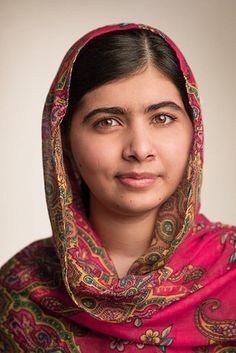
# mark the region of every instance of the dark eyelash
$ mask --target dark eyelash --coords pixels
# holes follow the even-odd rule
[[[119,125],[119,122],[116,118],[112,117],[106,117],[102,118],[97,121],[93,124],[94,127],[98,127],[100,123],[101,124],[103,122],[108,121],[106,120],[116,121]],[[109,126],[109,124],[105,125],[103,126]],[[110,126],[112,126],[111,124]]]
[[[173,121],[177,119],[176,117],[168,113],[169,114],[165,113],[160,113],[156,115],[155,114],[154,119],[157,118],[161,118],[159,117],[164,116],[171,119]],[[163,125],[165,125],[165,122],[163,122]]]

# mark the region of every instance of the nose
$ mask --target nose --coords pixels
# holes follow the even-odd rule
[[[147,161],[152,160],[156,158],[156,153],[153,142],[153,139],[151,135],[148,131],[148,130],[143,127],[139,126],[140,127],[133,128],[128,131],[127,132],[127,138],[124,145],[123,152],[123,157],[125,160],[132,161],[136,161],[141,162],[147,160]]]

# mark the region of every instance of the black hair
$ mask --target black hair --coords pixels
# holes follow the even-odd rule
[[[78,54],[73,67],[69,92],[69,99],[67,112],[62,124],[63,136],[67,138],[73,114],[78,108],[83,96],[90,91],[106,83],[135,74],[146,68],[149,63],[153,65],[164,73],[176,86],[180,94],[187,113],[192,119],[192,110],[189,103],[184,77],[180,67],[180,64],[175,52],[161,36],[144,29],[134,29],[132,30],[125,30],[107,33],[94,38],[85,45]],[[81,177],[82,197],[87,216],[89,216],[89,189]]]
[[[189,103],[184,77],[180,67],[179,61],[174,51],[162,37],[148,30],[142,29],[133,29],[106,33],[95,38],[90,41],[83,47],[78,55],[73,67],[69,95],[69,102],[65,121],[64,122],[66,126],[70,125],[70,121],[73,114],[79,105],[81,98],[88,92],[104,84],[117,79],[137,73],[149,63],[151,63],[164,73],[175,85],[179,91],[186,110],[191,120],[192,117],[192,110]]]

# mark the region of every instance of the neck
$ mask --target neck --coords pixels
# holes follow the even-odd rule
[[[106,209],[101,204],[97,204],[96,200],[91,200],[90,209],[90,220],[94,229],[99,236],[103,245],[110,257],[116,269],[116,271],[119,277],[126,275],[132,263],[144,253],[148,248],[152,240],[157,213],[157,209],[134,216],[119,214]]]

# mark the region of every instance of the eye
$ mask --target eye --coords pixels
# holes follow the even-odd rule
[[[177,119],[167,114],[160,114],[156,116],[155,115],[154,120],[153,118],[155,124],[158,124],[167,125],[171,123],[175,120]]]
[[[94,126],[98,128],[106,128],[113,127],[121,125],[120,124],[116,119],[112,118],[104,118],[100,120],[95,123]]]

